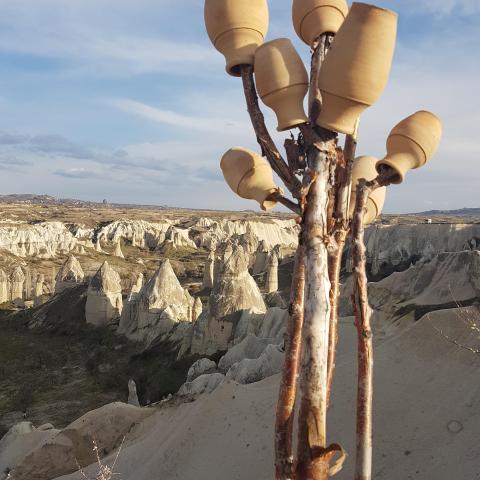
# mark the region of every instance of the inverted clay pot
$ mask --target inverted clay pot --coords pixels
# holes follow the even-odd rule
[[[240,64],[253,65],[255,51],[263,42],[268,29],[269,17],[267,0],[205,0],[204,13],[206,27],[209,37],[216,49],[224,55],[226,60],[226,71],[233,76],[240,76]]]
[[[442,122],[437,116],[430,112],[426,111],[419,111],[403,120],[393,128],[387,140],[387,156],[382,160],[377,163],[377,171],[382,165],[386,165],[394,169],[397,173],[397,180],[392,183],[403,183],[407,170],[419,168],[424,165],[427,161],[431,159],[438,147],[442,134]]]
[[[344,21],[348,13],[348,3],[344,0],[293,0],[292,11],[293,24],[298,37],[307,44],[312,46],[315,40],[323,33],[336,33]]]
[[[263,102],[275,112],[278,122],[277,131],[287,130],[307,121],[303,105],[303,101],[307,93],[309,80],[305,66],[290,40],[285,38],[280,38],[261,45],[256,51],[254,67],[257,90]]]
[[[358,184],[358,180],[363,178],[368,181],[372,180],[377,177],[376,165],[378,161],[377,158],[370,156],[362,156],[355,159],[352,172],[352,186],[349,216],[352,218],[355,206],[356,196],[356,189]],[[373,191],[370,195],[367,202],[367,211],[364,217],[364,224],[371,224],[380,214],[384,205],[386,193],[386,187],[382,187]]]
[[[338,32],[322,66],[319,77],[319,87],[322,94],[323,106],[317,122],[321,126],[330,130],[347,134],[353,134],[359,117],[363,111],[378,100],[387,84],[394,52],[397,28],[397,14],[389,10],[362,3],[354,3]]]
[[[232,190],[238,195],[243,198],[256,200],[260,205],[263,210],[268,210],[274,207],[277,202],[266,198],[273,193],[278,192],[279,188],[274,183],[272,170],[268,162],[262,157],[253,151],[240,147],[233,147],[224,154],[220,164],[225,180]]]

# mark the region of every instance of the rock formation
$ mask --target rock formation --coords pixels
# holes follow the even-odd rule
[[[59,293],[67,288],[70,288],[78,284],[83,282],[84,277],[84,273],[82,268],[80,264],[76,258],[71,254],[64,263],[57,274],[55,280],[55,293]]]
[[[191,322],[192,297],[180,284],[170,264],[169,260],[165,260],[154,275],[141,290],[136,298],[132,300],[122,314],[118,331],[131,339],[149,343],[158,337],[169,332],[177,322]]]
[[[204,272],[203,276],[202,289],[210,289],[213,287],[214,279],[215,250],[211,250],[209,254],[205,263]]]
[[[272,252],[269,256],[267,262],[267,269],[265,285],[265,291],[267,294],[275,292],[278,290],[278,258],[275,252]]]
[[[100,240],[98,237],[97,240],[95,243],[95,251],[98,253],[104,253],[102,248],[101,245]]]
[[[143,286],[144,281],[144,277],[143,273],[138,273],[136,276],[135,280],[132,281],[131,288],[129,293],[127,299],[128,302],[132,301],[138,294],[141,290]]]
[[[115,256],[121,258],[125,258],[122,251],[120,243],[120,241],[116,243],[115,248],[113,254]]]
[[[0,304],[6,302],[10,300],[8,278],[5,272],[1,269],[0,270]]]
[[[191,349],[192,353],[209,355],[217,351],[227,350],[233,331],[236,316],[241,315],[242,310],[252,310],[259,313],[264,313],[266,309],[260,290],[248,271],[249,258],[241,246],[233,246],[229,245],[225,250],[219,262],[218,274],[215,279],[214,285],[207,306],[195,323]]]
[[[198,360],[192,364],[188,371],[187,376],[186,382],[191,382],[201,375],[213,373],[217,371],[217,366],[215,362],[207,358],[203,358]]]
[[[131,405],[133,405],[139,407],[140,405],[137,393],[137,389],[135,381],[131,378],[128,382],[128,398],[127,403]]]
[[[200,297],[196,297],[194,301],[192,312],[192,322],[196,321],[201,314],[203,309],[202,301],[201,301]]]
[[[179,390],[178,393],[179,396],[183,396],[192,395],[192,396],[199,395],[205,393],[210,393],[216,389],[220,385],[224,382],[225,378],[224,374],[218,373],[211,374],[207,374],[201,375],[190,382],[184,383]]]
[[[45,276],[42,274],[38,274],[35,282],[34,293],[34,306],[42,305],[43,301],[44,287],[45,280]]]
[[[269,256],[269,250],[265,241],[262,241],[259,245],[255,254],[255,259],[253,267],[253,276],[258,275],[266,271],[267,267],[267,263]]]
[[[87,299],[85,307],[85,312],[86,322],[96,326],[107,325],[113,323],[119,319],[123,307],[121,285],[121,280],[119,274],[105,261],[97,272],[92,278],[89,284],[87,294]]]
[[[24,288],[25,276],[21,267],[17,266],[10,276],[10,299],[16,306],[20,307],[24,305],[24,297],[23,299],[24,292]]]
[[[74,472],[78,471],[79,467],[85,467],[97,461],[96,454],[93,448],[93,440],[97,444],[99,455],[103,456],[107,453],[111,452],[118,448],[134,426],[153,413],[152,410],[135,407],[135,406],[117,402],[89,412],[69,425],[61,431],[55,430],[44,432],[40,441],[36,443],[28,438],[38,434],[35,430],[24,435],[24,441],[35,446],[21,456],[11,458],[8,467],[11,474],[11,478],[16,480],[53,479]]]

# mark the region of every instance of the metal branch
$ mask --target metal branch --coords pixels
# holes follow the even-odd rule
[[[305,266],[305,252],[300,235],[298,248],[296,254],[290,297],[289,316],[285,341],[285,356],[277,406],[275,433],[275,480],[289,480],[294,478],[293,434],[294,411],[297,386],[297,380],[301,349],[301,335],[303,322],[304,308]]]
[[[275,173],[278,175],[294,198],[300,198],[301,183],[290,170],[277,148],[266,127],[263,114],[260,109],[253,74],[253,67],[250,65],[241,65],[240,68],[247,107],[253,127],[257,137],[257,140],[262,150],[263,155],[265,155]]]

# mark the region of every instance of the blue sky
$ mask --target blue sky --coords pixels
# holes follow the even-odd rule
[[[1,0],[0,5],[0,172],[3,178],[1,193],[44,193],[63,197],[201,208],[241,209],[256,208],[253,202],[236,198],[224,183],[219,168],[219,160],[224,151],[235,144],[256,149],[255,139],[246,113],[240,79],[225,75],[223,57],[211,47],[203,25],[203,2],[199,0]],[[385,210],[390,213],[480,206],[477,192],[479,181],[480,118],[478,94],[480,69],[480,0],[382,0],[377,3],[400,13],[398,43],[389,85],[379,102],[362,117],[358,153],[381,157],[385,151],[385,138],[392,127],[404,117],[420,109],[431,109],[444,120],[445,134],[437,156],[425,167],[410,173],[405,184],[389,188]],[[285,36],[291,38],[307,62],[308,47],[296,40],[290,20],[291,0],[270,0],[271,23],[268,39]],[[273,131],[273,114],[264,108]]]

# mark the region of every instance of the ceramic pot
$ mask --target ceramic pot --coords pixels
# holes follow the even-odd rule
[[[254,67],[257,90],[263,102],[275,112],[278,122],[277,131],[284,131],[294,127],[308,120],[303,107],[303,101],[308,91],[309,81],[306,69],[301,59],[290,40],[285,38],[280,38],[261,45],[256,51]]]
[[[407,170],[419,168],[424,165],[427,161],[431,159],[438,147],[442,134],[442,123],[440,119],[432,113],[427,111],[419,111],[403,120],[393,128],[387,140],[387,156],[382,160],[377,163],[377,171],[383,165],[387,165],[394,169],[398,175],[397,180],[392,183],[403,183]]]
[[[253,65],[255,50],[264,40],[268,29],[269,17],[267,0],[205,0],[204,13],[206,27],[209,37],[216,49],[224,55],[226,60],[226,71],[233,76],[240,76],[239,66],[243,64],[248,65]]]
[[[223,156],[220,164],[225,180],[232,190],[238,195],[243,198],[256,200],[264,211],[272,208],[276,205],[276,201],[267,200],[268,196],[280,190],[274,183],[272,170],[268,162],[262,157],[253,151],[240,147],[234,147],[227,151]]]
[[[317,122],[321,126],[330,130],[347,134],[353,134],[360,114],[379,99],[387,83],[391,67],[395,45],[397,28],[397,14],[389,10],[362,3],[353,3],[347,17],[337,33],[320,71],[319,84],[323,100],[323,106]]]
[[[299,38],[307,44],[312,46],[315,40],[323,33],[336,33],[345,19],[348,13],[348,3],[344,0],[294,0],[292,7],[292,15],[294,28]]]
[[[377,177],[376,165],[378,161],[377,158],[370,156],[362,156],[355,159],[352,172],[352,187],[349,214],[350,218],[352,218],[355,206],[356,196],[356,189],[358,184],[358,180],[363,178],[369,181]],[[370,195],[367,202],[367,211],[364,217],[364,224],[371,224],[380,214],[384,205],[386,194],[386,187],[382,187],[373,191]]]

